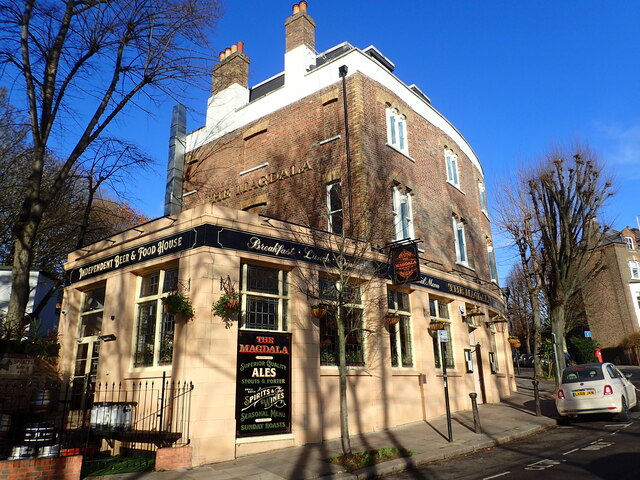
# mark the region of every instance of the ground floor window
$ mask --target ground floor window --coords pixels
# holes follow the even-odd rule
[[[241,328],[246,329],[280,331],[288,331],[288,272],[283,270],[246,264],[242,264],[242,273],[241,296],[243,314]]]
[[[411,321],[409,299],[409,294],[399,291],[390,289],[387,291],[388,301],[388,312],[396,316],[400,319],[397,323],[389,325],[389,331],[391,358],[391,363],[392,367],[403,367],[408,368],[413,366],[411,327]]]
[[[134,367],[142,367],[167,365],[172,364],[175,324],[175,315],[164,311],[162,299],[172,292],[176,292],[178,288],[178,268],[162,269],[140,277],[138,293],[136,329],[136,339],[133,363]]]
[[[451,333],[449,306],[449,302],[436,297],[431,297],[429,301],[430,311],[430,320],[444,323],[443,329],[446,333],[448,341],[445,346],[440,340],[439,331],[433,331],[432,336],[434,355],[434,359],[436,368],[442,368],[442,352],[445,351],[445,355],[447,368],[454,368],[453,347]]]
[[[363,327],[363,310],[360,289],[357,285],[347,285],[341,286],[339,281],[323,277],[320,281],[320,296],[323,303],[327,305],[327,312],[320,320],[320,364],[328,366],[338,365],[338,315],[342,320],[346,336],[345,345],[347,366],[364,366]]]

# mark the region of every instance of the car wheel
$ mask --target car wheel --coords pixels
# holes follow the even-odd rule
[[[618,416],[619,421],[624,422],[628,422],[630,419],[629,411],[629,407],[626,400],[624,396],[622,396],[621,399],[621,411],[619,415]]]

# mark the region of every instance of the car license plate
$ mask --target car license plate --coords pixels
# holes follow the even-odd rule
[[[573,398],[574,397],[595,396],[595,389],[583,389],[581,390],[576,390],[572,391]]]

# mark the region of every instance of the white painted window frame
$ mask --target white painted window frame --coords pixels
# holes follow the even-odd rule
[[[456,262],[461,265],[465,266],[469,266],[465,227],[464,222],[460,221],[453,216],[452,221],[454,236],[454,242],[456,258]],[[462,238],[462,242],[460,241]]]
[[[626,242],[627,246],[627,248],[633,250],[635,249],[634,244],[634,240],[633,238],[629,236],[625,236],[624,238]]]
[[[337,186],[340,187],[340,193],[342,189],[341,181],[336,181],[326,185],[326,197],[328,217],[328,228],[329,232],[341,234],[344,230],[344,204],[342,201],[342,195],[340,195],[341,201],[340,209],[332,210],[331,199],[331,190]],[[342,217],[342,231],[336,232],[334,229],[334,216],[338,214]]]
[[[460,188],[460,181],[458,163],[458,156],[454,154],[452,150],[445,150],[444,154],[445,158],[445,167],[446,171],[447,181],[449,183],[457,188]]]
[[[412,194],[407,191],[403,191],[395,184],[392,189],[394,231],[395,233],[395,240],[414,239],[415,237],[413,215]],[[404,203],[406,216],[403,218],[402,211],[402,206]],[[406,231],[405,233],[404,221],[406,221]]]
[[[636,280],[640,280],[640,262],[636,261],[629,261],[629,264],[631,279]]]
[[[486,188],[483,182],[478,182],[478,186],[480,202],[481,209],[483,213],[488,216],[488,210],[486,192]]]
[[[394,148],[406,155],[408,155],[408,135],[406,117],[398,112],[396,108],[388,107],[386,109],[387,139],[387,143]]]

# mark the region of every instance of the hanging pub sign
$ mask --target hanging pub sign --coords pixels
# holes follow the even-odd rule
[[[397,285],[418,281],[420,278],[420,273],[418,251],[417,243],[412,243],[407,245],[402,245],[394,247],[391,252],[392,263],[394,275],[393,282]]]
[[[244,437],[291,433],[291,334],[266,331],[239,331],[238,338],[236,405],[236,437]]]

